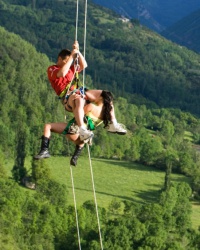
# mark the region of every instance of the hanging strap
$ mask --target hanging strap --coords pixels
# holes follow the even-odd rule
[[[89,130],[95,130],[95,125],[93,121],[90,117],[86,116],[85,118],[87,119],[87,126]],[[72,124],[76,124],[76,122],[75,118],[72,118],[68,123],[66,127],[62,133],[64,135],[68,134],[69,129]]]

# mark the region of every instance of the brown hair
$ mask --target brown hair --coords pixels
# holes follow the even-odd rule
[[[60,57],[64,60],[66,57],[71,55],[71,51],[68,49],[64,49],[60,51],[58,55],[58,57]]]
[[[104,103],[102,111],[102,117],[104,124],[104,128],[106,127],[111,120],[111,118],[110,111],[111,111],[113,107],[112,106],[113,96],[111,92],[103,90],[101,94],[101,95],[103,98],[103,105]]]

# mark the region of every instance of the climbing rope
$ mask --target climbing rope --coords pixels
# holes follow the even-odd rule
[[[74,204],[75,216],[76,220],[77,234],[78,240],[79,250],[81,250],[81,241],[79,227],[78,214],[77,210],[75,190],[74,183],[73,172],[72,167],[70,164],[70,169],[71,179],[73,195]],[[78,13],[79,1],[77,0],[76,13],[76,22],[75,37],[75,41],[77,41],[78,25]],[[76,63],[75,66],[75,71],[72,79],[74,79],[74,77],[78,67],[78,63]],[[69,85],[69,90],[71,86],[73,80],[72,80]],[[78,62],[78,55],[76,58],[76,62]]]
[[[78,25],[78,19],[79,5],[79,1],[77,0],[76,11],[76,23],[75,36],[75,41],[77,41]]]
[[[71,177],[72,187],[73,193],[74,205],[76,220],[77,234],[78,238],[79,250],[81,250],[81,243],[80,236],[79,227],[78,216],[76,202],[75,190],[74,186],[73,173],[72,166],[70,166]]]
[[[83,55],[85,59],[86,56],[86,41],[87,27],[87,0],[85,0],[85,14],[84,29],[84,44]],[[85,77],[85,69],[84,67],[83,74],[83,90],[84,92]]]
[[[98,207],[97,202],[95,189],[93,172],[91,159],[90,154],[89,144],[87,142],[88,156],[89,156],[90,170],[93,191],[96,214],[98,226],[99,235],[101,250],[103,250],[103,246],[101,232],[99,216],[98,211]],[[77,232],[78,238],[79,250],[81,250],[81,242],[79,228],[78,216],[76,202],[75,190],[74,186],[73,173],[72,166],[70,166],[71,177],[73,193],[74,201],[74,205],[76,220]],[[87,0],[85,0],[85,18],[84,37],[84,50],[83,55],[85,59],[86,51],[86,38],[87,20]],[[76,20],[76,24],[75,41],[77,41],[78,25],[78,7],[79,3],[78,0],[77,1]],[[83,71],[83,93],[84,95],[85,76],[85,68]],[[78,55],[76,59],[78,60]],[[71,87],[71,82],[70,85]],[[76,73],[76,70],[75,71]]]
[[[96,195],[94,182],[93,171],[92,164],[91,160],[90,153],[89,145],[87,144],[88,153],[90,166],[90,171],[91,175],[92,183],[94,198],[96,212],[98,227],[99,235],[101,250],[103,250],[103,246],[101,232],[100,223],[98,211],[98,207],[97,202]]]

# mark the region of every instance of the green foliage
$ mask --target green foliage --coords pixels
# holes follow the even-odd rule
[[[131,191],[130,198],[125,195],[121,197],[127,201],[121,202],[112,191],[112,187],[104,184],[103,177],[99,181],[102,185],[97,184],[98,190],[98,198],[101,194],[105,199],[105,189],[109,197],[114,197],[109,206],[114,214],[102,207],[100,202],[98,208],[103,240],[104,249],[167,249],[177,249],[190,249],[194,246],[198,246],[198,232],[191,229],[191,203],[190,205],[191,190],[188,185],[183,182],[173,183],[167,192],[162,192],[158,202],[144,202],[137,203],[133,201]],[[5,249],[12,249],[11,243],[17,249],[23,250],[28,249],[64,249],[68,250],[77,249],[78,245],[74,207],[69,205],[68,201],[69,197],[66,185],[52,179],[53,174],[48,176],[44,174],[43,179],[41,175],[35,190],[28,191],[18,185],[12,180],[5,179],[0,179],[1,190],[0,191],[0,233]],[[78,215],[82,249],[99,249],[100,246],[96,214],[94,201],[87,201],[78,207]],[[136,168],[132,174],[133,168],[128,169],[125,165],[127,171],[134,176],[139,172],[140,183],[132,183],[133,177],[129,178],[129,174],[123,175],[119,173],[118,180],[125,178],[126,182],[131,183],[131,190],[137,192],[135,187],[139,186],[144,180],[144,175],[146,181],[143,185],[147,186],[150,178],[149,171],[144,171],[141,165]],[[103,176],[107,176],[107,170],[115,181],[116,173],[123,167],[116,166],[117,160],[113,164],[109,161],[107,166],[101,169],[100,161],[96,161],[94,165],[97,165],[95,169],[96,177],[100,176],[97,171],[103,172]],[[81,178],[84,172],[88,171],[83,165],[76,174],[74,170],[75,175],[76,191],[80,192],[83,197],[85,189],[79,188],[78,181],[83,182]],[[60,171],[58,166],[54,167],[54,173]],[[119,188],[128,188],[119,183]],[[157,179],[156,172],[152,172],[153,176]],[[62,169],[66,170],[66,162]],[[88,193],[88,187],[84,186]],[[157,187],[154,180],[153,185]],[[40,161],[33,161],[38,164]],[[66,173],[62,171],[62,176]],[[65,180],[68,186],[68,180]],[[116,183],[113,188],[116,189]],[[118,192],[118,196],[122,194]]]
[[[194,12],[193,12],[189,15],[183,19],[173,25],[162,32],[162,33],[166,38],[171,40],[183,46],[185,46],[195,51],[199,52],[200,50],[200,48],[199,43],[195,42],[198,41],[200,37],[198,32],[197,32],[199,28],[199,17],[200,11],[198,10]],[[192,41],[189,42],[189,37],[192,37]],[[183,35],[187,32],[187,36]]]
[[[50,63],[44,55],[37,53],[35,49],[29,44],[13,34],[9,33],[2,28],[0,28],[0,32],[1,42],[0,47],[1,51],[0,66],[0,71],[3,78],[0,90],[1,99],[0,100],[1,108],[0,131],[2,131],[1,141],[1,145],[6,155],[13,157],[16,141],[18,144],[17,155],[24,154],[21,159],[25,157],[25,155],[33,154],[34,149],[34,145],[36,145],[36,137],[42,133],[42,126],[45,121],[49,120],[62,119],[59,117],[63,117],[62,110],[62,106],[59,106],[58,103],[50,89],[49,84],[43,71]],[[22,162],[16,163],[23,166],[23,159]],[[24,136],[24,142],[19,138]]]
[[[50,171],[47,164],[46,165],[45,159],[39,161],[33,160],[32,161],[32,177],[36,184],[39,183],[39,184],[46,180],[50,179]]]
[[[99,209],[102,218],[105,249],[185,249],[191,249],[199,244],[199,234],[195,232],[189,246],[190,230],[190,217],[191,209],[189,203],[191,191],[187,185],[171,185],[171,172],[175,171],[190,176],[196,197],[200,197],[200,163],[198,151],[192,148],[192,143],[199,143],[200,119],[179,109],[183,109],[199,115],[200,111],[198,107],[199,99],[198,75],[190,73],[199,71],[199,55],[168,42],[161,37],[139,26],[123,24],[109,12],[98,10],[94,11],[94,6],[89,4],[87,61],[93,67],[88,67],[88,84],[94,88],[111,89],[117,97],[114,103],[118,121],[126,124],[128,131],[126,136],[108,134],[105,129],[97,128],[91,152],[93,156],[133,160],[154,167],[166,170],[165,188],[166,192],[162,193],[160,203],[153,203],[137,206],[130,204],[125,206],[126,210],[120,217],[117,213],[121,204],[113,201],[109,208],[116,214],[115,220],[108,218],[105,209]],[[72,43],[75,31],[74,24],[75,2],[71,1],[6,1],[0,0],[1,25],[32,43],[25,42],[19,36],[0,28],[0,72],[1,76],[0,95],[0,131],[1,135],[0,142],[2,154],[0,168],[4,169],[4,161],[9,158],[15,158],[13,173],[15,180],[20,181],[28,174],[25,162],[26,157],[34,154],[38,149],[38,139],[42,133],[43,123],[63,120],[64,113],[61,106],[47,82],[46,69],[52,62],[44,55],[36,51],[44,52],[51,58],[56,58],[58,49]],[[13,180],[8,180],[2,170],[0,184],[0,241],[5,249],[41,249],[77,249],[77,240],[73,209],[67,205],[68,195],[66,186],[54,180],[49,171],[49,166],[43,161],[33,161],[32,166],[32,179],[36,184],[36,190],[31,193],[21,189]],[[94,206],[88,201],[79,210],[83,249],[98,249],[98,232],[94,212]],[[56,135],[52,137],[50,148],[52,154],[71,154],[73,145],[66,144]],[[102,178],[101,181],[104,185],[104,193],[108,193],[109,183]],[[83,35],[83,20],[80,20],[80,39]],[[128,166],[120,161],[115,165],[120,165],[121,171]],[[131,175],[122,180],[126,186],[127,179],[135,177]],[[185,135],[185,131],[190,134],[191,140]],[[83,3],[79,11],[83,14]],[[159,108],[159,106],[175,108]],[[139,196],[143,195],[140,189]],[[118,173],[119,179],[122,173]]]
[[[111,11],[100,8],[88,2],[87,35],[87,58],[88,64],[93,66],[87,68],[87,73],[94,81],[94,88],[103,88],[112,90],[118,96],[126,97],[131,103],[149,104],[155,106],[156,104],[163,107],[177,107],[196,114],[200,114],[198,107],[199,99],[199,89],[198,85],[199,73],[199,55],[184,48],[174,44],[168,41],[157,34],[143,27],[130,23],[123,23],[119,20],[119,16],[113,14]],[[0,25],[4,27],[9,31],[19,34],[23,38],[35,46],[37,50],[49,56],[52,60],[56,60],[58,51],[67,45],[70,48],[74,40],[75,24],[76,2],[71,0],[65,1],[33,1],[32,3],[25,1],[8,1],[1,0],[2,5]],[[82,46],[84,30],[84,5],[80,2],[79,12],[78,40]]]
[[[3,178],[7,176],[5,166],[5,157],[0,147],[0,178]]]

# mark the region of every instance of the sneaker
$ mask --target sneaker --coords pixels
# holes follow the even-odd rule
[[[80,129],[79,132],[80,136],[80,140],[83,141],[84,141],[93,137],[94,136],[93,132],[90,131],[85,129]]]
[[[49,158],[50,156],[48,149],[44,149],[40,151],[38,155],[34,156],[34,159],[37,160],[44,159],[45,158]]]
[[[120,135],[125,135],[127,132],[127,130],[126,130],[124,125],[119,123],[115,124],[114,126],[113,122],[111,125],[110,123],[107,129],[108,132],[112,133],[116,133]]]

